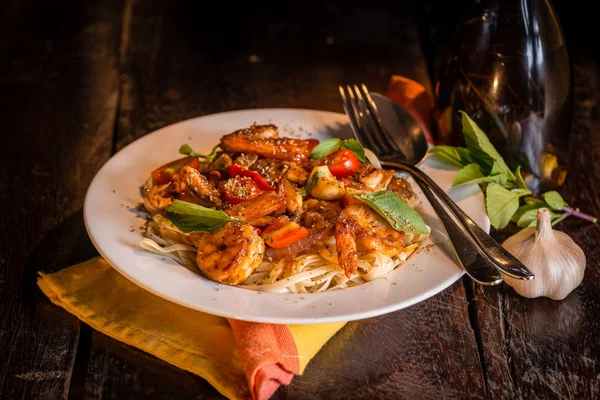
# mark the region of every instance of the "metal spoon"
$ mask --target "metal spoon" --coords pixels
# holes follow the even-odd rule
[[[431,202],[431,197],[434,192],[464,228],[477,245],[476,252],[483,257],[483,265],[479,264],[477,268],[481,270],[476,276],[489,273],[489,267],[484,264],[493,263],[502,273],[518,279],[529,280],[534,278],[534,274],[499,243],[481,228],[428,176],[416,167],[425,159],[428,149],[428,144],[423,131],[417,121],[404,109],[397,103],[385,96],[375,93],[370,93],[380,117],[382,124],[396,143],[399,151],[388,157],[379,157],[384,166],[409,172],[413,176],[432,205],[437,202]],[[456,228],[450,221],[444,221],[448,216],[441,210],[435,210],[450,236]],[[455,245],[457,252],[468,253],[473,250],[471,245],[466,252]]]

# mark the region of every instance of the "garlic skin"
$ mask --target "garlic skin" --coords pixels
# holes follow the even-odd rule
[[[525,228],[516,234],[504,241],[502,245],[506,249],[524,264],[535,275],[534,279],[527,281],[504,276],[504,281],[522,296],[529,298],[546,297],[556,300],[562,300],[582,282],[586,265],[586,258],[584,252],[567,234],[552,229],[550,213],[547,208],[539,208],[537,216],[537,226]]]

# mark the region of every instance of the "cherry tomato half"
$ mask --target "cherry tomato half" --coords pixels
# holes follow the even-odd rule
[[[340,149],[328,155],[322,160],[321,165],[327,165],[330,171],[335,177],[340,178],[351,176],[359,169],[360,163],[355,154],[350,149]]]
[[[249,177],[236,176],[229,179],[221,186],[226,200],[232,204],[238,204],[244,201],[253,199],[259,195],[261,191],[255,182]]]
[[[177,173],[185,166],[189,166],[196,169],[199,167],[199,162],[198,157],[194,156],[190,156],[175,160],[164,165],[152,171],[151,175],[154,180],[157,184],[162,185],[171,182],[173,175]]]

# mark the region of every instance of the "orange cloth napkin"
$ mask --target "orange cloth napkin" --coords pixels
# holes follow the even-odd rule
[[[203,377],[228,399],[249,398],[263,400],[270,398],[280,385],[289,384],[295,374],[302,374],[308,363],[321,348],[345,323],[337,323],[310,325],[280,325],[255,323],[222,318],[190,309],[165,300],[137,286],[122,276],[101,258],[97,257],[87,262],[73,266],[52,274],[41,274],[37,284],[49,299],[98,331],[156,356],[178,367]],[[421,125],[429,141],[433,143],[434,126],[432,116],[433,103],[424,87],[415,81],[399,76],[393,76],[386,94],[406,109]]]
[[[308,363],[320,349],[345,323],[334,323],[311,325],[279,325],[230,320],[201,312],[170,302],[143,289],[131,282],[114,269],[101,256],[51,274],[40,274],[38,285],[44,294],[55,304],[65,309],[93,328],[109,336],[147,352],[178,367],[203,377],[221,393],[229,399],[269,399],[281,384],[289,384],[295,374],[302,374]]]

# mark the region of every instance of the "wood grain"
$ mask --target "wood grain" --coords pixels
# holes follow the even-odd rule
[[[189,118],[219,112],[245,108],[279,107],[310,108],[343,112],[337,85],[364,81],[372,90],[382,92],[386,89],[391,74],[402,74],[429,85],[425,64],[416,37],[405,25],[412,23],[409,16],[391,14],[384,8],[362,10],[335,3],[302,5],[298,3],[280,4],[274,8],[261,8],[249,3],[236,5],[236,12],[229,14],[228,25],[236,29],[223,29],[221,19],[206,20],[200,25],[195,17],[204,13],[204,6],[157,0],[135,2],[126,66],[124,70],[125,81],[119,116],[117,148],[163,126]],[[371,27],[365,32],[356,29],[364,25]],[[218,11],[227,6],[216,5]]]
[[[157,358],[132,347],[119,342],[100,333],[92,332],[91,352],[87,365],[85,386],[81,392],[71,396],[72,399],[84,398],[89,399],[99,399],[103,398],[112,399],[124,398],[131,399],[220,399],[224,398],[209,383],[194,375],[181,370]]]
[[[588,260],[583,283],[563,301],[554,301],[546,298],[528,299],[521,297],[509,286],[495,291],[480,287],[476,288],[476,306],[488,378],[489,394],[491,398],[584,398],[597,398],[600,394],[599,364],[600,354],[600,319],[599,260],[600,227],[580,220],[569,219],[555,227],[568,233],[582,248]],[[575,63],[576,105],[572,136],[575,153],[566,183],[561,192],[569,204],[593,215],[600,215],[600,168],[597,163],[600,153],[600,95],[600,69],[594,64],[579,58]]]
[[[4,138],[0,153],[0,204],[4,212],[0,222],[0,364],[0,398],[66,398],[76,351],[80,325],[75,318],[54,306],[37,290],[36,271],[53,271],[96,254],[85,232],[81,210],[86,189],[95,172],[109,158],[117,96],[116,47],[118,43],[117,8],[107,2],[105,8],[73,1],[61,8],[32,1],[8,1],[3,3],[2,23],[0,27],[0,82],[1,104],[0,109]]]
[[[485,397],[485,387],[476,343],[469,322],[463,282],[459,281],[440,294],[408,308],[383,316],[350,323],[332,339],[311,362],[303,376],[296,377],[289,386],[281,389],[274,398],[281,399],[357,399],[390,398],[398,399],[481,398]]]
[[[37,271],[52,272],[97,255],[85,231],[82,213],[84,196],[91,179],[111,154],[150,132],[185,119],[229,110],[270,107],[308,108],[343,112],[336,85],[363,82],[373,91],[385,92],[391,74],[401,74],[425,84],[429,91],[454,19],[462,7],[434,2],[383,2],[355,5],[344,2],[281,2],[276,5],[218,3],[210,13],[204,3],[158,0],[65,1],[57,5],[25,0],[6,0],[0,18],[0,111],[5,139],[0,149],[0,204],[5,211],[0,224],[0,399],[113,398],[167,399],[222,398],[205,380],[96,332],[50,302],[36,288]],[[349,323],[316,355],[305,372],[275,394],[275,399],[397,398],[401,399],[476,398],[505,399],[522,398],[575,399],[600,397],[600,250],[600,227],[572,219],[559,225],[581,246],[589,259],[583,284],[564,301],[522,298],[506,285],[492,289],[473,285],[467,277],[426,301],[388,315]],[[576,86],[573,163],[562,194],[571,205],[600,216],[600,82],[599,53],[585,44],[592,26],[570,18],[564,33],[571,43]],[[496,232],[499,241],[507,236]]]
[[[415,29],[406,28],[415,22],[407,15],[389,13],[384,7],[357,9],[334,3],[323,5],[280,4],[276,9],[258,9],[249,4],[240,6],[228,22],[235,30],[220,29],[221,21],[206,21],[198,26],[196,16],[202,11],[200,7],[156,1],[138,1],[133,5],[127,38],[128,49],[123,55],[121,96],[116,139],[116,150],[147,133],[181,120],[207,114],[238,109],[273,107],[308,108],[344,112],[336,85],[364,81],[371,90],[384,92],[391,74],[401,74],[422,82],[431,90]],[[416,307],[387,316],[350,324],[332,340],[310,365],[305,375],[296,377],[291,386],[282,388],[276,398],[345,398],[350,394],[355,398],[387,397],[412,398],[420,394],[426,398],[457,397],[468,390],[475,399],[484,395],[484,384],[476,342],[470,325],[464,289],[460,280],[449,290]],[[189,374],[173,369],[167,380],[152,372],[137,356],[121,357],[106,349],[109,342],[97,340],[94,333],[85,390],[87,394],[109,393],[116,394],[131,386],[139,387],[142,381],[154,382],[152,387],[170,398],[206,395],[205,386],[190,387]],[[185,382],[180,390],[169,384],[170,379]],[[371,27],[359,32],[355,28],[362,25]],[[366,49],[359,56],[357,51],[362,45]],[[107,371],[128,371],[125,375]]]

